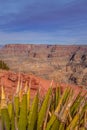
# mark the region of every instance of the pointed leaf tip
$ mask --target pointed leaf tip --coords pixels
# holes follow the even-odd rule
[[[20,90],[20,81],[18,79],[17,89],[16,90],[16,94],[18,94]]]
[[[28,89],[28,85],[26,80],[25,87],[25,93],[27,93]]]
[[[53,81],[54,83],[53,78],[50,84],[50,88],[51,87],[53,86]]]
[[[5,99],[5,94],[3,86],[1,88],[1,92],[2,94],[1,99]]]

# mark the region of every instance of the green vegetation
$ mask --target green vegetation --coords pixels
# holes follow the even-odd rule
[[[9,70],[9,67],[8,66],[4,61],[0,60],[0,69]]]
[[[53,92],[51,87],[49,87],[49,89],[43,100],[43,101],[40,105],[39,91],[38,91],[33,100],[32,104],[30,104],[30,90],[28,86],[26,84],[25,90],[22,94],[22,92],[20,89],[19,85],[18,85],[16,94],[12,101],[11,101],[7,103],[6,100],[4,90],[2,85],[2,90],[0,106],[0,130],[86,130],[87,128],[87,103],[86,92],[82,97],[82,93],[80,92],[76,95],[75,95],[73,90],[69,87],[68,86],[62,94],[61,90],[61,87],[57,86],[55,91]]]

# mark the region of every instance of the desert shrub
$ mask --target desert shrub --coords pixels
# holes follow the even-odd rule
[[[40,105],[39,92],[40,91],[38,91],[33,100],[32,105],[30,105],[30,89],[29,87],[25,87],[25,89],[23,93],[22,94],[22,89],[21,91],[19,85],[18,85],[16,93],[13,100],[7,103],[6,100],[4,90],[2,85],[2,89],[0,111],[0,130],[42,130],[86,130],[87,128],[87,100],[85,96],[86,94],[83,95],[83,97],[80,91],[76,96],[73,90],[69,87],[68,86],[62,94],[61,87],[55,87],[57,88],[53,91],[52,92],[52,87],[49,87],[48,91],[44,98],[42,103]]]
[[[0,69],[10,70],[9,69],[8,65],[4,62],[4,61],[0,60]]]

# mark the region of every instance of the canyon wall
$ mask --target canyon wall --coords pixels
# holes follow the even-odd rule
[[[62,82],[67,83],[71,83],[73,84],[87,86],[87,47],[85,44],[84,46],[78,45],[43,45],[37,44],[39,45],[31,44],[8,44],[0,48],[0,59],[5,61],[7,63],[11,70],[17,71],[21,71],[25,73],[32,73],[38,76],[42,77],[46,79],[54,79],[54,80],[59,82],[60,83]]]

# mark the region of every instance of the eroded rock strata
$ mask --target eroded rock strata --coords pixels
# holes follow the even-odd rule
[[[87,47],[86,45],[82,46],[77,45],[43,45],[25,44],[10,44],[6,45],[1,48],[0,49],[0,59],[3,59],[9,66],[11,70],[16,71],[20,71],[26,73],[32,73],[38,76],[42,77],[46,79],[54,79],[54,80],[59,82],[60,83],[70,83],[78,85],[82,85],[86,87],[87,85]],[[13,81],[15,79],[14,77]]]

